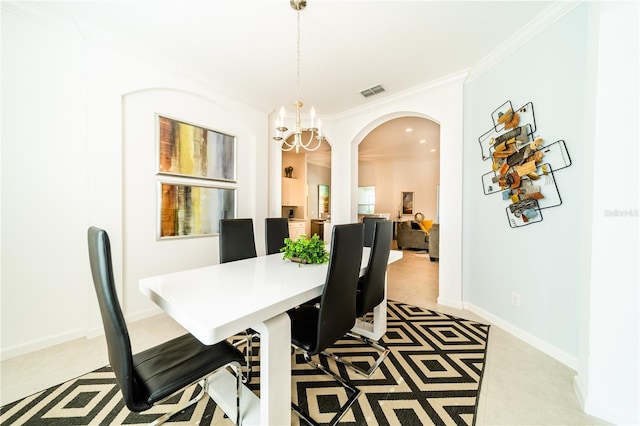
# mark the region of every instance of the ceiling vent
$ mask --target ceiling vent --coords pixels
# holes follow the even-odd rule
[[[385,90],[381,85],[377,85],[370,88],[364,90],[360,92],[365,98],[368,97],[384,92]]]

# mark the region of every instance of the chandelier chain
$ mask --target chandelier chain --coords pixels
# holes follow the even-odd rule
[[[300,31],[301,33],[300,24],[300,9],[297,12],[297,86],[296,101],[299,102],[300,100],[300,77],[301,73],[300,71],[301,67],[300,62],[301,62],[300,57],[301,57],[300,48]]]
[[[319,118],[316,127],[315,118],[315,111],[312,106],[310,113],[310,125],[307,129],[301,126],[301,109],[304,103],[300,100],[301,74],[301,23],[300,12],[306,7],[306,0],[290,0],[290,4],[297,14],[296,65],[296,102],[294,103],[295,109],[295,120],[292,134],[288,137],[293,139],[291,140],[286,137],[286,133],[289,129],[284,123],[285,110],[283,105],[280,110],[280,116],[276,123],[276,133],[273,139],[279,142],[283,151],[289,151],[293,150],[297,153],[302,149],[308,151],[314,151],[321,147],[324,138],[322,134]],[[308,132],[308,140],[303,142],[303,132]]]

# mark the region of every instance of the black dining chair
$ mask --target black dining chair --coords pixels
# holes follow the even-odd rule
[[[219,223],[219,249],[220,263],[225,263],[255,257],[257,256],[255,242],[253,222],[252,218],[236,218],[234,219],[221,219]]]
[[[388,220],[375,221],[373,244],[370,253],[366,272],[359,280],[356,295],[356,316],[366,321],[366,316],[373,311],[376,306],[383,302],[385,294],[386,275],[392,237],[392,222]],[[324,354],[331,357],[367,377],[371,376],[391,351],[378,342],[350,331],[346,335],[359,340],[378,350],[379,354],[375,362],[366,370],[342,357],[332,353],[326,352]]]
[[[235,423],[240,425],[241,365],[244,361],[244,356],[240,351],[225,341],[212,345],[204,345],[190,334],[186,334],[133,355],[127,327],[116,292],[112,266],[110,243],[107,231],[92,226],[88,230],[88,245],[91,270],[107,342],[108,358],[126,405],[132,412],[142,412],[150,409],[156,404],[193,384],[201,382],[202,390],[196,397],[172,411],[155,420],[154,425],[163,423],[171,417],[195,403],[208,393],[208,376],[223,368],[232,367],[236,376],[236,414]]]
[[[232,219],[220,219],[219,226],[219,250],[220,264],[224,263],[257,257],[255,242],[253,222],[252,218],[236,218]],[[252,375],[253,354],[252,339],[260,334],[250,328],[245,331],[245,337],[234,342],[234,346],[239,346],[246,343],[246,372],[242,380],[246,383],[250,382]]]
[[[311,357],[322,352],[341,338],[354,326],[356,318],[356,290],[361,264],[363,245],[363,223],[334,225],[332,233],[329,264],[319,306],[303,305],[288,312],[291,322],[291,337],[293,347],[303,353],[305,361],[314,367],[331,376],[342,385],[350,396],[330,422],[335,425],[357,399],[361,392],[355,386],[320,363],[315,363]],[[298,416],[312,424],[318,424],[298,405],[292,403],[292,407]]]
[[[266,253],[267,255],[279,253],[281,248],[284,247],[284,239],[289,237],[289,226],[287,218],[265,218],[265,241]]]
[[[372,247],[374,238],[374,232],[375,224],[380,221],[384,221],[388,219],[380,217],[368,217],[363,217],[364,231],[364,241],[363,243],[365,247]]]

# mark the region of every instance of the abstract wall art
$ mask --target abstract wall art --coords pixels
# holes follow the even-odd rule
[[[413,192],[402,192],[401,196],[402,214],[405,215],[413,215],[414,213],[414,201],[415,203],[414,197],[415,193]]]
[[[232,188],[222,188],[210,186],[181,184],[163,182],[159,182],[159,221],[160,225],[159,234],[159,239],[178,237],[211,235],[219,233],[219,220],[225,218],[234,218],[236,214],[236,190]]]
[[[212,180],[235,182],[236,178],[236,137],[174,119],[163,116],[157,114],[158,132],[158,173],[172,175]]]

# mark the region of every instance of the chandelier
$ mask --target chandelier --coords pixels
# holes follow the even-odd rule
[[[290,142],[282,137],[288,130],[284,123],[285,110],[283,106],[281,107],[279,117],[276,123],[276,135],[272,138],[281,143],[281,149],[284,151],[290,151],[294,149],[298,154],[301,148],[308,151],[314,151],[320,148],[323,138],[321,131],[321,122],[318,118],[317,127],[315,127],[315,109],[312,107],[310,111],[310,126],[304,129],[301,124],[301,110],[303,103],[300,99],[300,13],[306,6],[306,0],[290,0],[290,5],[297,13],[297,89],[295,106],[296,114],[295,124],[293,128],[293,140]],[[303,139],[303,131],[309,134],[306,143]]]

